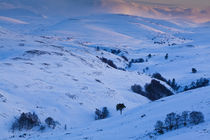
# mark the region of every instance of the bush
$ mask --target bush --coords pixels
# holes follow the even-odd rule
[[[203,116],[202,112],[201,112],[194,111],[190,113],[190,123],[196,125],[200,123],[204,122],[204,114]]]
[[[150,54],[149,53],[147,57],[150,58],[153,56]]]
[[[46,123],[48,127],[54,129],[56,126],[56,121],[54,121],[54,119],[50,117],[49,117],[45,119],[45,123]]]
[[[153,100],[151,101],[157,100],[161,98],[173,95],[173,93],[158,81],[153,79],[150,84],[146,84],[145,86],[146,94],[145,96],[151,100]]]
[[[168,58],[168,52],[165,56],[166,61]]]
[[[197,73],[197,70],[194,68],[192,68],[192,73]]]
[[[109,112],[107,108],[108,107],[104,107],[103,106],[102,111],[98,109],[96,109],[95,114],[95,120],[98,120],[107,118],[109,116]]]
[[[38,117],[34,112],[33,114],[30,112],[26,113],[22,113],[19,118],[18,117],[12,125],[12,128],[13,132],[14,130],[18,130],[20,131],[24,129],[27,130],[33,129],[32,128],[40,125],[40,121]]]
[[[155,131],[160,134],[164,134],[164,123],[161,121],[157,121],[155,125]]]
[[[142,92],[142,87],[140,85],[136,85],[136,84],[132,86],[131,85],[131,90],[134,92],[144,96],[147,94],[143,91]]]

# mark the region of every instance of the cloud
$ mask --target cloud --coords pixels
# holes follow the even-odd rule
[[[144,2],[137,0],[2,0],[0,3],[0,7],[1,9],[1,4],[6,5],[11,8],[24,8],[43,15],[56,16],[80,16],[93,14],[110,13],[115,13],[132,15],[148,17],[155,18],[174,19],[181,18],[188,19],[193,21],[200,22],[210,21],[210,8],[201,9],[197,8],[187,8],[180,6],[169,4],[156,3]]]

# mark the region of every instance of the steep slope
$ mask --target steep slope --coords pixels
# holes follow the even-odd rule
[[[209,101],[210,103],[209,91],[210,87],[206,87],[201,89],[188,92],[185,92],[169,97],[150,103],[141,106],[126,112],[122,115],[120,115],[103,120],[96,121],[91,123],[87,122],[83,125],[76,128],[69,128],[71,129],[61,131],[45,132],[44,131],[45,135],[40,136],[40,133],[31,133],[31,136],[26,136],[27,139],[34,140],[40,140],[44,139],[55,140],[59,139],[66,140],[71,139],[75,140],[84,139],[98,140],[117,139],[128,140],[126,139],[137,140],[147,140],[151,139],[147,134],[153,131],[155,122],[158,120],[162,120],[164,121],[166,114],[173,112],[179,114],[184,111],[202,111],[205,117],[205,122],[198,125],[185,127],[175,130],[169,131],[162,135],[156,136],[152,139],[164,140],[171,139],[169,140],[186,139],[198,139],[207,140],[210,135],[210,120]]]
[[[95,108],[106,106],[110,108],[110,112],[113,116],[117,113],[114,110],[116,104],[122,102],[126,104],[128,109],[136,106],[142,104],[149,102],[149,100],[130,91],[130,86],[136,83],[142,84],[142,87],[146,82],[150,82],[151,78],[147,76],[115,69],[105,64],[98,58],[95,56],[112,58],[119,68],[121,65],[126,64],[122,58],[106,52],[104,51],[99,51],[82,46],[64,45],[56,44],[56,38],[28,36],[15,33],[4,30],[1,39],[2,46],[0,49],[1,58],[0,69],[1,74],[0,81],[0,86],[2,98],[5,100],[0,103],[6,107],[0,111],[2,128],[1,131],[6,133],[10,129],[13,118],[23,112],[33,111],[39,113],[41,118],[45,118],[50,115],[60,122],[62,128],[66,123],[70,127],[75,127],[86,122],[94,121],[94,115]],[[52,45],[50,41],[54,41]]]

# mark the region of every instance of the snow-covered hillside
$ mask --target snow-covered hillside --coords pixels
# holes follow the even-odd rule
[[[165,115],[172,112],[180,113],[183,111],[202,111],[205,117],[205,122],[199,125],[184,128],[156,137],[158,139],[185,139],[200,138],[206,140],[210,137],[210,130],[209,119],[210,115],[209,106],[210,105],[209,86],[192,90],[186,92],[182,92],[184,87],[201,78],[210,79],[210,68],[209,64],[210,44],[208,37],[210,33],[210,28],[208,24],[196,25],[187,24],[183,25],[167,21],[147,18],[124,15],[109,14],[72,18],[68,19],[58,18],[45,18],[39,15],[31,14],[32,15],[22,16],[17,15],[13,17],[6,15],[0,16],[0,132],[0,139],[36,139],[124,139],[149,139],[146,134],[152,130],[155,123],[158,120],[164,119]],[[152,102],[147,98],[135,93],[131,89],[132,85],[137,84],[143,87],[154,79],[150,76],[157,72],[167,79],[175,79],[177,84],[183,87],[179,90],[175,91],[165,83],[161,81],[162,84],[172,91],[175,95]],[[14,121],[14,117],[18,117],[22,112],[36,112],[42,122],[50,116],[60,123],[54,130],[48,129],[42,132],[35,130],[11,132],[11,126]],[[94,112],[96,108],[101,108],[106,106],[110,113],[109,118],[102,120],[94,120]],[[124,103],[126,107],[121,116],[115,109],[117,103]],[[112,61],[116,67],[111,66],[103,62],[102,58]],[[192,68],[196,69],[198,73],[192,73]],[[135,63],[134,61],[140,59],[144,61]],[[63,129],[67,126],[66,130]]]

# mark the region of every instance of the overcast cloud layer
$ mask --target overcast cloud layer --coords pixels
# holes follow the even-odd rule
[[[210,21],[210,6],[203,6],[195,7],[197,6],[192,4],[194,0],[191,0],[192,3],[189,2],[189,0],[183,0],[183,5],[170,2],[163,2],[164,0],[159,0],[155,3],[153,1],[155,0],[149,0],[145,2],[137,0],[0,0],[0,8],[3,9],[10,8],[8,9],[17,8],[22,8],[30,10],[39,14],[51,16],[80,16],[93,14],[110,13],[117,13],[133,15],[160,18],[171,18],[169,19],[183,18],[199,22],[203,22]],[[200,0],[200,3],[205,2],[207,0]],[[188,1],[189,5],[188,7],[185,6]],[[162,1],[162,3],[156,3],[161,2]]]

